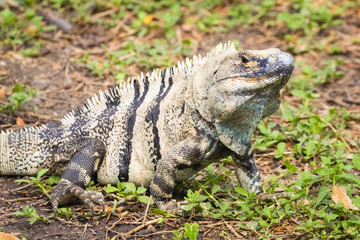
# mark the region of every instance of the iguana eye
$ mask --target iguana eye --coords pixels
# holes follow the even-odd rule
[[[241,59],[242,63],[246,64],[247,63],[251,61],[245,56],[241,56]]]

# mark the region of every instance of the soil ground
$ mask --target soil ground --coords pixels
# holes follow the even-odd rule
[[[49,40],[38,56],[30,58],[23,57],[18,51],[4,51],[0,57],[0,72],[1,76],[0,89],[5,88],[6,95],[10,95],[11,89],[15,83],[22,83],[38,90],[38,94],[21,109],[11,114],[0,113],[0,130],[18,128],[16,121],[17,117],[23,119],[27,125],[36,126],[52,121],[58,121],[65,114],[81,105],[90,96],[100,89],[104,90],[114,85],[115,81],[109,77],[96,77],[81,63],[72,60],[79,57],[86,51],[95,52],[99,55],[105,54],[105,50],[98,47],[100,39],[106,39],[109,33],[108,29],[100,27],[88,27],[84,30],[81,26],[75,26],[74,30],[67,34],[57,33],[45,33],[43,37]],[[169,218],[162,224],[150,224],[136,232],[129,232],[142,224],[145,210],[143,205],[135,202],[126,202],[107,219],[95,216],[91,219],[81,217],[83,213],[89,211],[79,201],[69,205],[77,215],[68,219],[56,218],[50,219],[48,224],[38,221],[31,226],[25,219],[11,214],[16,211],[21,210],[26,206],[34,207],[39,214],[48,216],[52,211],[51,206],[44,195],[31,193],[37,188],[32,185],[21,184],[13,182],[20,177],[2,177],[0,179],[0,226],[4,232],[10,232],[18,237],[23,236],[29,239],[133,239],[171,239],[173,235],[171,231],[176,230],[186,222],[191,222],[192,218]],[[339,80],[325,84],[318,90],[322,97],[316,100],[316,104],[324,105],[324,109],[331,107],[344,107],[353,113],[360,113],[360,45],[350,41],[355,35],[359,36],[360,30],[360,22],[355,9],[343,15],[344,23],[336,28],[333,42],[339,45],[344,50],[337,56],[346,60],[339,68],[346,74]],[[203,54],[220,42],[226,42],[230,39],[237,39],[240,43],[240,47],[246,49],[261,49],[273,47],[283,48],[286,43],[274,37],[281,33],[281,29],[253,25],[247,28],[243,27],[238,27],[225,35],[215,33],[202,35],[198,47],[195,51]],[[200,224],[199,239],[218,239],[221,231],[227,232],[225,239],[239,239],[231,232],[235,227],[237,231],[236,223],[229,226],[219,219],[204,218],[196,221]],[[321,52],[310,51],[305,53],[295,55],[295,61],[305,61],[316,68],[328,58],[333,57]],[[271,174],[269,169],[278,165],[278,161],[271,158],[264,158],[259,165],[260,172],[264,175]],[[284,239],[303,239],[296,232],[285,230],[276,234]],[[244,239],[257,239],[256,233],[238,231]],[[360,123],[354,123],[352,130],[355,137],[360,135]],[[152,213],[144,220],[148,222],[155,218]],[[285,91],[284,101],[292,101]],[[116,37],[110,38],[106,41],[119,41]],[[34,113],[34,106],[38,106],[38,111]],[[300,74],[296,68],[294,74]]]

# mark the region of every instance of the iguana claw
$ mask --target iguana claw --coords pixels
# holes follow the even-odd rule
[[[83,202],[90,208],[92,213],[94,213],[94,203],[98,204],[102,207],[102,211],[105,211],[105,203],[103,195],[99,192],[91,190],[85,190],[78,186],[66,180],[62,179],[56,187],[53,193],[50,198],[50,201],[53,207],[54,212],[56,213],[59,204],[63,204],[69,202],[75,197],[79,198]]]

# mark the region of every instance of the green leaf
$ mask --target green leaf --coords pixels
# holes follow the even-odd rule
[[[259,228],[259,223],[255,221],[251,222],[246,225],[251,229],[256,230]]]
[[[148,204],[150,198],[147,196],[139,196],[137,197],[139,201],[145,204]],[[150,204],[154,204],[153,198],[150,203]]]
[[[11,213],[14,215],[20,216],[24,216],[26,214],[23,212],[18,211]]]
[[[110,193],[119,191],[119,189],[113,186],[112,186],[109,184],[105,189],[104,187],[104,190],[106,193]]]
[[[22,182],[27,183],[31,183],[34,181],[23,179],[18,179],[13,182]]]
[[[283,154],[285,152],[286,148],[286,146],[284,142],[281,142],[277,144],[277,149],[279,153]]]
[[[147,189],[143,187],[140,187],[135,191],[139,194],[141,194],[147,191]]]
[[[136,193],[136,185],[135,187],[134,183],[126,182],[125,184],[126,190],[127,190],[134,194]]]
[[[2,27],[6,27],[15,24],[16,20],[16,16],[18,15],[9,9],[7,8],[0,12],[1,19],[2,17],[2,21],[1,23]]]
[[[289,172],[293,172],[296,173],[297,171],[297,170],[296,166],[292,164],[287,160],[284,161],[284,166],[286,167]]]
[[[211,193],[212,191],[212,195],[216,193],[221,189],[220,185],[214,185],[212,188]]]
[[[52,175],[48,178],[47,183],[47,184],[51,185],[58,184],[61,178],[60,176],[56,175]]]
[[[45,173],[49,171],[49,169],[41,169],[38,173],[37,178],[40,179]]]
[[[183,209],[183,210],[188,211],[189,211],[197,205],[196,203],[192,203],[185,205]]]
[[[234,190],[239,194],[247,197],[248,195],[247,191],[243,188],[241,187],[234,187]]]
[[[310,172],[303,172],[301,173],[301,177],[304,181],[308,181],[312,179],[312,173]]]
[[[198,231],[199,233],[198,226],[199,226],[198,223],[194,223],[190,225],[189,223],[185,223],[185,228],[184,237],[186,238],[190,238],[190,240],[195,240],[197,239]]]
[[[292,95],[300,98],[306,99],[308,96],[306,92],[302,90],[295,89],[291,91]]]
[[[161,210],[157,208],[156,208],[152,210],[153,213],[161,215],[168,217],[178,217],[178,216],[171,214],[165,211]]]
[[[36,218],[28,218],[27,220],[31,226],[33,224],[38,220]]]
[[[353,158],[353,163],[356,169],[360,171],[360,155],[354,155]]]
[[[316,205],[318,205],[326,196],[331,190],[331,189],[325,186],[322,186],[319,191],[317,200],[316,201]]]

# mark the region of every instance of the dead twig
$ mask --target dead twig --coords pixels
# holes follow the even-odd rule
[[[128,237],[129,236],[133,233],[138,231],[149,225],[156,223],[160,220],[158,219],[153,219],[155,220],[151,220],[147,222],[146,223],[139,226],[124,234],[124,236]]]
[[[17,191],[22,190],[31,186],[35,184],[32,183],[29,183],[25,185],[18,188],[16,188],[9,191],[12,193],[13,193]]]
[[[144,225],[146,220],[147,215],[149,208],[152,198],[152,196],[150,196],[148,201],[146,209],[144,215],[142,224]]]
[[[60,30],[64,31],[68,31],[72,29],[73,28],[72,24],[67,21],[57,12],[47,9],[37,9],[36,12],[39,15],[43,17],[45,21],[46,21],[50,24],[57,26]]]
[[[242,238],[241,237],[230,224],[228,224],[225,220],[223,221],[228,228],[237,238],[238,239]]]
[[[86,234],[87,226],[88,228],[88,223],[86,223],[83,231],[81,234],[81,235],[85,235]]]
[[[151,233],[143,235],[137,235],[137,237],[144,237],[146,240],[147,238],[146,237],[148,237],[161,234],[167,233],[171,233],[174,231],[158,231],[160,232]]]
[[[0,198],[0,201],[5,202],[12,202],[23,201],[32,200],[33,202],[34,198],[35,197],[24,197],[26,198],[22,198],[8,199]]]

